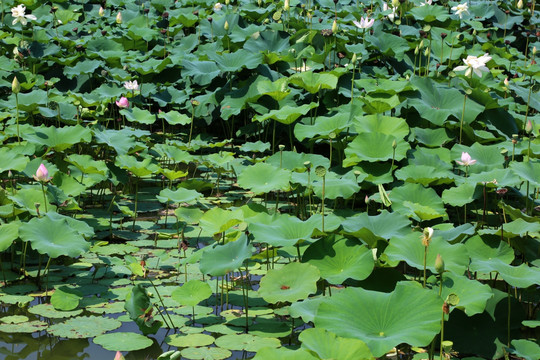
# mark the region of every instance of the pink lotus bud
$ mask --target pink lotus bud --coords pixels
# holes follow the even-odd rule
[[[129,106],[129,102],[127,98],[125,97],[121,97],[119,101],[118,99],[116,102],[116,105],[121,108],[128,108]]]
[[[36,172],[36,175],[34,175],[34,179],[37,181],[44,182],[46,182],[50,180],[48,171],[46,167],[42,164],[40,164],[40,165]]]
[[[116,18],[116,23],[121,24],[122,22],[122,16],[121,12],[118,12]]]
[[[117,351],[116,355],[115,356],[114,360],[125,360],[125,359],[120,351]]]
[[[533,125],[531,120],[529,119],[526,124],[525,128],[525,132],[528,134],[530,134],[531,133],[533,129]]]

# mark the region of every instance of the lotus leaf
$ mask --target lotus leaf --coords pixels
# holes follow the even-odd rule
[[[65,286],[61,286],[56,289],[52,295],[50,300],[52,304],[56,310],[69,311],[76,309],[79,305],[79,303],[82,298],[82,293],[76,289]]]
[[[180,287],[173,291],[172,298],[181,305],[194,306],[198,304],[212,295],[212,290],[208,284],[199,280],[190,280]]]
[[[540,346],[535,342],[523,339],[515,339],[511,343],[515,350],[509,351],[527,360],[534,360],[540,358]]]
[[[16,221],[9,223],[0,225],[0,252],[4,251],[9,248],[12,244],[19,236],[18,230],[21,223]]]
[[[406,152],[410,149],[410,145],[406,142],[397,138],[392,135],[388,135],[380,132],[366,132],[356,136],[354,140],[349,143],[345,150],[346,159],[344,159],[343,166],[350,166],[355,165],[362,161],[374,162],[390,160],[394,157],[397,162],[405,158]],[[393,145],[394,141],[398,144],[395,150],[395,157]]]
[[[48,324],[43,321],[36,320],[27,322],[14,324],[0,324],[0,331],[7,333],[30,333],[43,331],[47,328]]]
[[[359,359],[375,359],[365,342],[358,339],[342,337],[337,336],[333,333],[319,328],[310,328],[305,330],[299,335],[299,339],[302,343],[302,348],[309,350],[317,354],[322,359]]]
[[[343,221],[342,225],[345,233],[357,237],[371,247],[375,247],[378,240],[388,240],[391,238],[404,236],[410,233],[411,222],[407,217],[398,213],[390,213],[384,209],[379,215],[374,216],[370,216],[366,213],[363,213],[349,217]]]
[[[405,342],[413,346],[424,346],[429,344],[440,329],[440,317],[442,301],[437,295],[430,291],[422,288],[420,284],[409,282],[399,282],[392,293],[383,293],[365,290],[361,288],[348,288],[321,303],[314,320],[315,326],[320,327],[343,337],[359,339],[365,342],[375,357],[381,356],[398,344]]]
[[[243,234],[240,238],[224,245],[217,245],[212,248],[206,248],[203,253],[200,262],[200,269],[202,273],[214,276],[221,276],[233,271],[240,269],[246,259],[250,258],[254,249],[247,239],[247,237]]]
[[[165,203],[171,201],[175,203],[188,203],[198,199],[203,195],[194,190],[189,190],[184,188],[180,188],[175,191],[167,188],[161,191],[156,197],[160,202]]]
[[[152,340],[142,335],[136,333],[126,332],[116,332],[97,336],[93,340],[93,342],[99,345],[108,350],[113,351],[132,351],[144,349],[149,347],[153,344]]]
[[[282,346],[279,340],[275,338],[265,338],[248,334],[231,334],[222,336],[216,339],[215,343],[218,347],[227,349],[232,350],[243,350],[247,351],[256,352],[260,349],[266,347],[271,347],[276,348]]]
[[[48,318],[64,318],[73,317],[79,315],[83,310],[81,309],[69,311],[59,311],[54,308],[52,304],[40,304],[30,307],[28,311],[33,314]]]
[[[213,344],[215,339],[212,336],[204,334],[190,334],[186,335],[180,334],[174,334],[166,337],[165,340],[166,343],[172,346],[181,347],[192,347],[207,346]]]
[[[445,210],[442,199],[437,195],[436,191],[431,188],[426,188],[419,184],[408,183],[403,186],[393,189],[390,195],[390,199],[392,202],[392,208],[397,212],[417,220],[429,220],[439,218],[447,218],[448,216]]]
[[[277,168],[272,165],[264,163],[258,163],[244,170],[238,177],[238,185],[253,192],[258,195],[272,191],[279,190],[287,191],[289,189],[290,171]]]
[[[233,354],[229,350],[216,347],[189,347],[182,350],[181,353],[182,357],[189,359],[193,359],[198,360],[198,359],[211,360],[220,360],[228,358]]]
[[[487,300],[491,298],[493,294],[489,285],[483,284],[477,281],[468,279],[464,276],[449,272],[445,272],[443,275],[442,299],[446,298],[449,294],[454,294],[458,295],[460,300],[456,307],[457,308],[463,310],[469,317],[483,312],[485,308]]]
[[[51,335],[73,339],[82,338],[88,338],[97,336],[109,331],[119,328],[122,324],[119,320],[106,317],[86,316],[72,318],[60,323],[55,324],[50,326],[47,330]]]
[[[260,296],[266,301],[270,303],[287,302],[292,302],[305,299],[311,294],[316,292],[317,288],[316,282],[320,277],[320,272],[315,266],[303,263],[294,262],[286,265],[279,269],[275,269],[269,270],[265,276],[261,279],[259,291]]]
[[[302,240],[309,241],[314,230],[313,224],[309,221],[303,221],[295,217],[286,215],[282,215],[269,224],[257,223],[251,223],[249,226],[249,230],[253,235],[256,242],[265,243],[274,246],[290,246],[295,244]]]

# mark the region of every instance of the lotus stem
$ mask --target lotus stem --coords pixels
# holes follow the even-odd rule
[[[136,180],[135,185],[136,183],[135,196],[134,213],[133,218],[132,231],[135,231],[135,225],[137,216],[138,204],[138,190],[139,180],[138,176],[136,176]]]
[[[47,203],[46,192],[44,187],[44,183],[42,181],[41,184],[42,190],[44,202],[45,212],[46,213],[48,212]]]
[[[148,279],[153,287],[166,314],[173,328],[176,330],[176,328],[170,316],[166,310],[166,308],[163,302],[163,300],[157,288],[151,279],[148,276]],[[170,327],[165,320],[160,310],[158,309],[164,321],[167,325],[170,329]]]
[[[322,195],[321,211],[322,213],[322,231],[324,234],[325,230],[324,220],[325,212],[325,205],[324,207],[325,199],[325,175],[323,176]]]
[[[20,139],[19,122],[19,108],[18,95],[19,94],[15,93],[16,107],[16,119],[17,133],[17,137],[18,143],[20,146]]]
[[[424,248],[423,265],[423,288],[427,287],[426,286],[426,268],[427,254],[428,246],[425,246]]]

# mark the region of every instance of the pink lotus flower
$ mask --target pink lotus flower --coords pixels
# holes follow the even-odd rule
[[[116,102],[116,105],[120,108],[128,108],[129,106],[129,102],[127,98],[125,97],[121,97],[119,101],[118,99]]]
[[[42,182],[46,182],[50,180],[49,174],[47,168],[42,164],[41,163],[38,169],[37,168],[36,174],[32,177],[37,181]]]
[[[474,165],[477,161],[478,160],[473,160],[469,154],[470,153],[464,152],[462,152],[461,159],[461,161],[456,161],[459,165],[466,166]]]

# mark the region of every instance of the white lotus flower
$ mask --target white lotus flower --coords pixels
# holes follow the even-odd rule
[[[135,81],[127,81],[124,83],[124,87],[128,90],[132,90],[135,91],[139,90],[139,86],[137,80],[133,80]]]
[[[433,4],[433,0],[426,0],[426,1],[422,3],[419,5],[420,7],[428,5],[432,5]]]
[[[27,25],[27,19],[33,20],[37,20],[36,16],[29,14],[31,15],[25,15],[26,6],[25,8],[25,6],[21,4],[16,7],[11,8],[12,16],[15,19],[12,21],[12,25],[14,25],[18,22],[20,22],[23,26]]]
[[[488,62],[493,58],[487,53],[479,57],[474,56],[470,55],[465,59],[463,60],[466,65],[459,66],[453,69],[456,71],[461,71],[466,70],[465,76],[470,76],[473,71],[477,75],[482,78],[482,72],[489,72],[489,69],[484,65]]]
[[[388,15],[388,18],[392,23],[397,14],[396,9],[395,7],[391,7],[392,11],[392,13]],[[383,2],[383,12],[389,9],[389,8],[386,2]]]
[[[358,28],[363,29],[367,29],[372,27],[374,23],[375,20],[373,19],[368,19],[370,18],[366,16],[361,18],[360,22],[359,22],[355,20],[353,22]]]
[[[462,152],[461,159],[461,161],[456,161],[456,163],[463,166],[468,166],[473,165],[478,161],[472,159],[469,153],[465,152]]]
[[[467,3],[462,3],[464,4],[460,4],[451,8],[451,10],[455,12],[456,15],[459,15],[460,19],[462,18],[464,12],[468,14],[469,14],[468,10],[468,6]]]
[[[218,12],[222,10],[222,4],[218,2],[218,3],[215,4],[213,8],[214,12]]]

